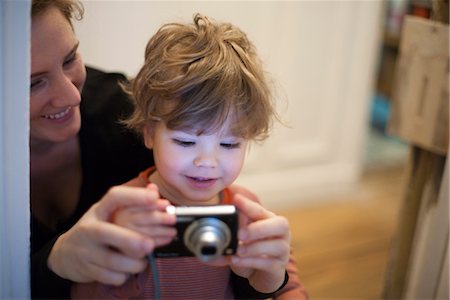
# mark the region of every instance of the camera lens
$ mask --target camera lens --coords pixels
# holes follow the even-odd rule
[[[216,255],[217,252],[217,248],[214,246],[204,246],[201,250],[202,255]]]
[[[189,225],[184,234],[184,242],[187,248],[197,256],[201,261],[209,261],[222,255],[223,252],[228,245],[231,239],[231,234],[227,224],[216,218],[207,217],[199,219]]]

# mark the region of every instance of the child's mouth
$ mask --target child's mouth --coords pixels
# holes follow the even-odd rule
[[[197,188],[206,188],[212,186],[218,180],[215,178],[197,177],[186,176],[191,184],[192,185]]]

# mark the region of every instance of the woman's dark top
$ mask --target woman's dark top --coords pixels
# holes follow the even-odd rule
[[[118,82],[126,79],[122,74],[114,73],[107,73],[87,67],[87,78],[82,94],[81,109],[81,126],[79,137],[81,152],[82,180],[79,203],[73,216],[64,224],[60,224],[56,230],[49,229],[32,216],[31,223],[31,291],[32,298],[56,298],[60,299],[69,297],[70,287],[71,282],[61,278],[48,269],[47,264],[48,255],[59,235],[71,228],[84,213],[107,192],[110,187],[126,182],[153,163],[152,152],[145,147],[137,135],[119,124],[119,120],[130,114],[133,106],[124,92],[120,89]]]

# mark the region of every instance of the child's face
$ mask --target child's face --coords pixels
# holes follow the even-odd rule
[[[157,170],[151,177],[151,181],[158,185],[161,195],[177,205],[197,205],[218,204],[218,193],[235,181],[242,168],[248,144],[248,140],[228,134],[228,124],[224,124],[221,131],[211,134],[198,136],[195,132],[188,132],[168,129],[163,121],[159,121],[151,130],[145,129],[144,134],[145,142],[148,148],[152,148]]]

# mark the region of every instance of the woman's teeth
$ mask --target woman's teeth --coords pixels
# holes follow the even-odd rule
[[[68,114],[69,110],[70,112],[71,107],[68,107],[68,108],[61,112],[56,114],[49,114],[42,116],[47,119],[53,119],[51,120],[58,119],[59,119],[63,117]]]

